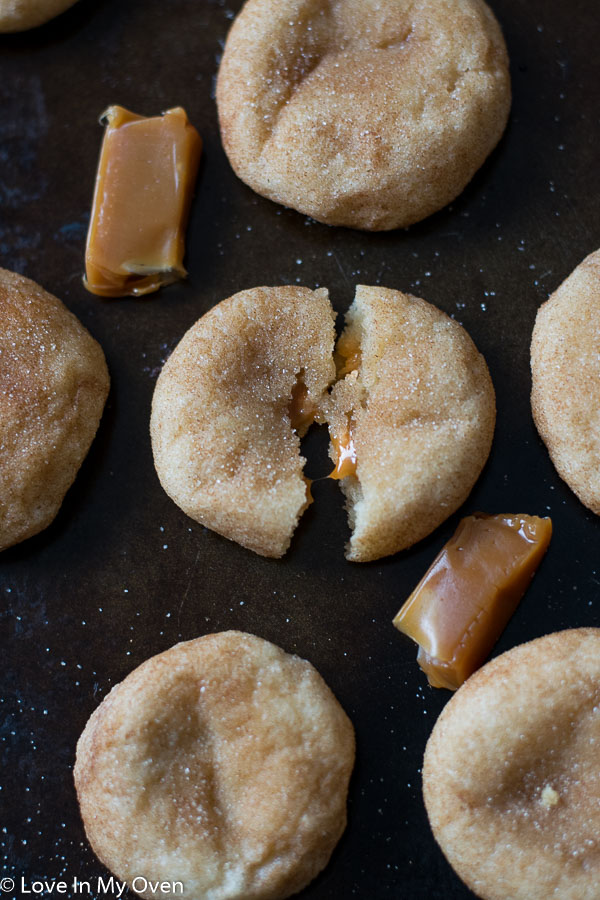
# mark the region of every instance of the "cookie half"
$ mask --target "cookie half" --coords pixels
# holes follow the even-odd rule
[[[300,516],[311,500],[308,485],[302,473],[305,460],[300,456],[300,439],[336,373],[333,361],[334,319],[326,289],[314,291],[300,287],[276,287],[245,290],[217,304],[186,333],[165,365],[157,382],[152,405],[151,432],[155,466],[162,485],[171,498],[196,521],[260,554],[275,557],[284,555]],[[294,405],[307,412],[305,423],[294,421]]]
[[[342,349],[344,377],[335,384],[326,414],[334,444],[330,453],[335,461],[338,455],[335,443],[351,438],[356,472],[340,481],[346,496],[352,535],[346,551],[348,560],[368,561],[405,549],[428,535],[466,500],[488,457],[495,427],[495,394],[486,363],[465,330],[436,307],[419,298],[381,287],[358,286],[338,347]]]
[[[103,353],[99,345],[62,302],[31,280],[0,268],[0,551],[38,533],[52,522],[88,451],[97,429],[109,388],[109,377]]]
[[[591,254],[582,262],[538,311],[531,344],[532,389],[531,404],[535,423],[558,473],[584,504],[596,514],[600,516],[600,339],[600,250]]]
[[[135,879],[183,883],[186,897],[210,900],[279,900],[299,891],[325,866],[345,827],[347,788],[354,760],[354,735],[351,723],[325,682],[310,664],[253,635],[226,631],[177,645],[144,663],[113,689],[91,717],[78,743],[74,775],[84,825],[93,850],[118,878],[136,886]],[[172,897],[172,893],[141,891],[143,897]]]
[[[247,0],[229,32],[218,76],[217,99],[223,146],[237,175],[260,194],[328,224],[383,231],[411,224],[444,207],[462,191],[502,136],[510,110],[510,85],[506,47],[497,21],[483,0],[333,0]]]
[[[423,792],[433,834],[456,872],[482,900],[548,900],[551,896],[566,900],[596,900],[600,890],[600,774],[597,751],[600,746],[600,629],[584,628],[554,633],[515,648],[491,661],[467,680],[448,703],[434,727],[426,749],[423,768]]]

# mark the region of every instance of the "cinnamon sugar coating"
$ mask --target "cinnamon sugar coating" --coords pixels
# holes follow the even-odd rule
[[[77,0],[0,0],[0,33],[24,31],[41,25],[63,12],[74,4]]]
[[[332,459],[351,431],[356,453],[355,473],[341,478],[352,532],[346,558],[364,562],[400,551],[429,534],[464,502],[480,473],[490,450],[495,421],[495,397],[487,366],[463,328],[427,302],[386,288],[358,286],[338,348],[350,348],[351,355],[335,381],[333,315],[326,291],[294,287],[260,288],[242,292],[216,305],[188,331],[164,367],[155,389],[151,422],[155,466],[163,487],[176,503],[195,520],[264,556],[283,556],[299,518],[311,499],[303,475],[299,439],[309,423],[294,427],[291,414],[298,387],[319,421],[329,423]]]

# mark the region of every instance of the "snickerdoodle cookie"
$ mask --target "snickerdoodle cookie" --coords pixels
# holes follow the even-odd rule
[[[600,745],[600,629],[580,628],[551,634],[510,650],[488,663],[459,688],[438,719],[426,748],[423,770],[424,798],[433,832],[450,864],[475,893],[484,900],[549,900],[596,900],[600,894],[600,772],[597,759]]]
[[[295,287],[260,288],[244,291],[216,305],[187,332],[167,362],[157,382],[152,406],[151,431],[155,465],[162,485],[175,502],[195,520],[264,556],[283,556],[300,517],[310,501],[298,440],[314,420],[329,423],[335,472],[346,496],[352,534],[346,557],[354,561],[368,561],[402,550],[429,534],[463,503],[478,477],[490,451],[495,421],[495,396],[485,361],[462,326],[425,301],[385,288],[359,286],[336,351],[338,380],[329,394],[328,389],[335,379],[333,313],[326,291]]]
[[[57,514],[66,492],[71,485],[95,435],[109,388],[109,378],[103,353],[99,345],[60,301],[31,280],[0,268],[0,550],[32,536],[48,526]]]
[[[0,32],[15,32],[27,30],[43,24],[63,12],[74,4],[77,0],[0,0]]]
[[[558,473],[587,507],[600,516],[600,250],[588,255],[538,311],[531,344],[532,391],[531,401],[534,420]]]
[[[202,900],[280,900],[302,889],[325,866],[345,827],[347,788],[354,760],[354,733],[349,719],[317,671],[308,663],[255,636],[233,631],[206,636],[178,645],[146,661],[111,691],[90,719],[78,743],[74,774],[85,831],[97,855],[119,878],[129,882],[141,877],[150,881],[183,882],[186,897]],[[140,896],[172,896],[146,891]]]
[[[445,206],[461,192],[501,138],[510,109],[510,87],[507,53],[499,25],[484,0],[272,0],[247,0],[229,32],[218,76],[217,99],[224,148],[237,175],[260,194],[328,224],[383,231],[415,223]]]

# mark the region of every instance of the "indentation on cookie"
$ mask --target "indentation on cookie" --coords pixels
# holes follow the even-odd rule
[[[276,127],[279,117],[286,106],[292,101],[294,96],[299,90],[303,83],[320,64],[322,57],[320,53],[313,51],[306,51],[302,50],[290,67],[283,57],[277,57],[274,63],[273,75],[270,83],[276,85],[277,102],[273,106],[265,120],[268,129],[264,137],[264,143],[267,143],[269,138]]]
[[[379,40],[374,42],[373,49],[380,51],[392,51],[405,50],[412,38],[414,33],[414,28],[411,22],[406,26],[406,30],[401,34],[397,36],[389,36],[383,37]]]

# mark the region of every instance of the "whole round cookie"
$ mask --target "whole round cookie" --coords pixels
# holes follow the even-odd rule
[[[103,353],[99,345],[59,300],[31,280],[0,268],[0,551],[37,533],[52,522],[87,453],[97,429],[109,388],[109,377]]]
[[[354,758],[354,733],[349,719],[317,671],[308,663],[253,635],[233,631],[209,635],[178,645],[146,661],[111,691],[90,719],[78,743],[74,775],[85,831],[97,855],[119,878],[136,887],[135,880],[182,882],[187,896],[201,900],[280,900],[302,889],[326,864],[346,825],[346,795]],[[141,897],[170,895],[142,890]]]
[[[537,429],[547,447],[557,472],[588,508],[600,516],[600,344],[597,336],[600,331],[600,249],[587,257],[572,273],[538,311],[531,344],[532,391],[531,398],[532,412]]]
[[[366,562],[405,549],[431,533],[466,500],[489,455],[495,426],[495,394],[487,366],[465,329],[437,308],[423,300],[393,289],[359,285],[337,348],[350,348],[350,362],[345,365],[346,376],[335,384],[325,414],[333,440],[351,437],[356,463],[356,473],[341,480],[353,532],[347,548],[347,559]],[[331,455],[335,461],[338,454],[332,446]]]
[[[0,0],[0,33],[24,31],[41,25],[63,12],[74,4],[77,0]]]
[[[260,194],[328,224],[381,231],[413,224],[445,206],[461,192],[503,135],[510,107],[510,84],[506,49],[497,20],[483,0],[308,0],[247,0],[228,35],[218,77],[217,100],[223,146],[237,175]]]
[[[248,289],[218,303],[189,329],[167,361],[157,381],[152,404],[151,433],[155,465],[162,486],[172,499],[196,521],[260,554],[277,558],[286,551],[300,516],[310,503],[310,493],[303,472],[304,459],[300,454],[300,439],[312,418],[308,414],[304,422],[295,422],[292,407],[315,412],[335,375],[333,314],[326,290],[288,286]]]
[[[451,865],[472,890],[484,900],[542,900],[596,900],[600,894],[600,770],[598,765],[600,741],[600,628],[581,628],[554,633],[517,647],[494,659],[473,675],[453,696],[437,721],[426,747],[423,769],[423,790],[432,831]]]

